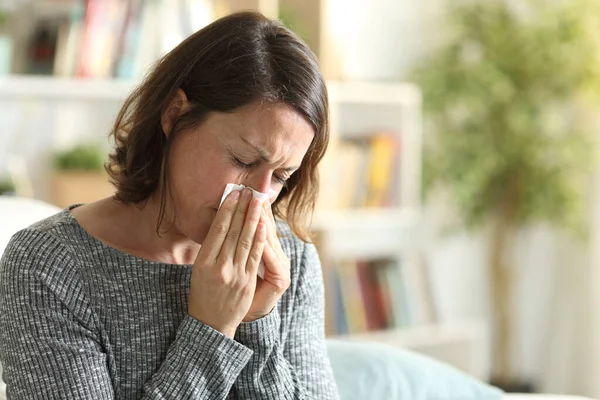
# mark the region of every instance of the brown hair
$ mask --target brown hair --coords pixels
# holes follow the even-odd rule
[[[304,240],[309,241],[307,221],[315,205],[318,189],[317,165],[324,155],[329,139],[327,90],[314,55],[300,38],[277,21],[273,21],[256,12],[242,12],[223,17],[195,33],[158,61],[141,84],[128,96],[116,119],[111,135],[115,144],[114,153],[110,154],[106,169],[116,190],[115,199],[126,204],[144,202],[161,187],[161,207],[157,232],[164,217],[168,182],[168,160],[171,146],[178,134],[197,125],[212,111],[229,112],[257,101],[280,102],[289,105],[306,118],[314,128],[315,136],[300,167],[292,176],[274,203],[274,213],[280,218],[286,219],[294,233]],[[162,130],[161,117],[178,89],[184,90],[191,107],[178,118],[168,136]]]

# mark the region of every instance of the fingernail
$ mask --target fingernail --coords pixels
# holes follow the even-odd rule
[[[247,200],[251,198],[252,194],[250,189],[246,189],[246,188],[242,190],[242,198],[245,200]]]
[[[240,196],[240,192],[238,191],[233,191],[231,194],[231,198],[236,201],[238,200]]]

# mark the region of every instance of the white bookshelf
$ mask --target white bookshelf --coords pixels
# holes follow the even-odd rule
[[[383,132],[391,132],[399,135],[400,147],[400,163],[398,203],[391,207],[373,208],[332,208],[328,202],[316,210],[312,225],[313,231],[317,233],[320,255],[324,268],[330,268],[340,259],[367,259],[390,258],[405,260],[401,268],[410,268],[416,250],[420,248],[419,233],[421,210],[422,118],[421,112],[422,102],[420,90],[416,86],[406,83],[336,82],[328,82],[328,87],[331,112],[331,136],[330,149],[323,162],[320,173],[324,186],[329,182],[328,170],[336,163],[336,149],[343,140],[360,138]],[[373,332],[356,333],[332,336],[343,340],[380,342],[417,351],[448,363],[478,378],[486,379],[488,374],[487,342],[488,334],[485,324],[480,322],[419,324]],[[321,192],[328,196],[327,187],[322,187]]]
[[[121,81],[113,79],[92,79],[55,77],[28,75],[12,75],[8,76],[0,76],[0,99],[6,99],[12,101],[21,101],[29,99],[36,101],[67,101],[74,100],[83,101],[96,100],[116,102],[122,101],[133,88],[135,83],[128,81]]]
[[[338,82],[328,82],[331,134],[330,147],[323,161],[320,172],[322,184],[321,197],[335,196],[328,186],[340,171],[333,168],[337,163],[338,148],[343,140],[365,137],[384,132],[397,135],[400,143],[400,168],[397,199],[398,203],[391,207],[379,208],[333,208],[331,202],[321,201],[313,220],[313,230],[319,234],[323,261],[328,263],[339,257],[398,257],[416,247],[416,231],[419,222],[420,206],[422,147],[421,94],[416,86],[406,83]]]
[[[206,22],[232,12],[246,10],[256,10],[271,18],[278,18],[281,12],[292,14],[298,26],[291,28],[298,28],[302,37],[316,54],[325,77],[329,79],[338,79],[342,77],[344,68],[341,42],[345,32],[353,26],[340,23],[347,19],[337,17],[344,14],[346,7],[343,1],[323,0],[194,0],[186,3],[195,4],[194,13],[201,9],[203,14],[194,17]],[[27,47],[28,36],[36,21],[45,19],[69,16],[73,7],[79,0],[31,0],[13,2],[18,5],[15,17],[18,21],[13,37],[15,50],[17,49],[16,59],[13,64],[13,72],[22,72],[26,61],[21,51]],[[150,36],[156,31],[179,35],[177,21],[173,21],[171,12],[166,10],[176,10],[181,2],[169,0],[161,0],[166,6],[159,10],[160,17],[152,22]]]
[[[97,143],[108,148],[108,134],[120,106],[127,95],[134,88],[134,83],[104,79],[85,79],[48,77],[42,76],[11,75],[0,77],[0,176],[17,175],[24,188],[21,194],[30,195],[45,201],[51,201],[50,174],[51,153],[57,150],[65,149],[80,143]]]
[[[355,138],[380,132],[393,132],[399,136],[402,149],[400,183],[400,206],[404,209],[420,210],[422,143],[422,125],[421,106],[422,102],[420,90],[415,85],[407,83],[342,82],[329,81],[327,86],[330,100],[331,150],[328,155],[334,155],[340,140]]]

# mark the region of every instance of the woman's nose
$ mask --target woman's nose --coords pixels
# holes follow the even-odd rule
[[[270,171],[269,173],[254,174],[253,176],[247,178],[243,184],[250,187],[259,192],[267,194],[269,199],[269,202],[272,203],[275,201],[279,193],[278,189],[273,186],[273,175]]]
[[[253,174],[247,178],[244,182],[241,182],[246,186],[248,186],[259,192],[268,194],[272,189],[272,172],[265,172],[263,173],[259,173]]]

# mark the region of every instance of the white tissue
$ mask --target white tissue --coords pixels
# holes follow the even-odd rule
[[[234,191],[240,191],[247,186],[230,183],[231,184],[227,184],[221,199],[219,207],[221,206],[228,194]],[[253,198],[259,198],[262,202],[269,201],[269,195],[264,193],[259,192],[251,188],[253,194]],[[262,279],[264,279],[265,266],[261,259],[258,269],[257,275]]]
[[[240,191],[247,186],[230,183],[231,184],[227,184],[221,199],[219,208],[220,207],[229,193],[233,191]],[[262,202],[270,200],[269,199],[269,195],[264,193],[259,192],[251,188],[253,194],[253,198],[257,198],[261,199]]]

